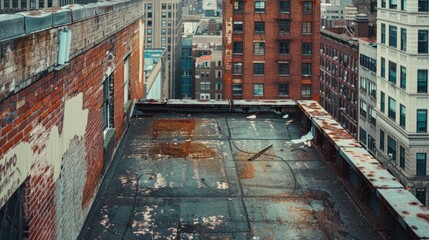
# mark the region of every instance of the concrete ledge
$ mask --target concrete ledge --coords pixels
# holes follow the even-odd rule
[[[32,10],[34,11],[30,11],[18,13],[16,14],[24,16],[25,20],[25,30],[27,34],[33,33],[51,28],[52,28],[53,24],[52,19],[52,13],[47,13],[40,10]]]
[[[23,16],[22,15],[10,14],[0,14],[0,42],[9,39],[24,36],[25,34],[25,20]]]
[[[96,10],[97,5],[93,3],[89,4],[84,5],[85,12],[85,16],[86,18],[90,18],[95,16],[97,15]]]
[[[62,7],[63,9],[67,9],[71,10],[72,20],[73,22],[83,20],[86,18],[85,12],[85,8],[83,6],[76,4],[70,4],[72,5],[67,5]]]
[[[59,26],[69,24],[72,22],[72,14],[71,10],[62,8],[52,7],[54,8],[47,8],[43,9],[43,11],[48,13],[52,13],[52,22],[54,27],[57,26]]]
[[[113,10],[113,4],[108,2],[99,2],[95,5],[97,5],[96,10],[96,14],[98,15],[102,15],[108,12],[114,11]]]

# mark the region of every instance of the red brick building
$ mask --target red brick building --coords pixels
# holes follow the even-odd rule
[[[72,5],[61,8],[39,10],[4,16],[0,21],[0,174],[0,238],[11,239],[76,239],[92,204],[101,179],[126,128],[134,99],[143,97],[143,49],[142,1],[125,1],[112,3],[101,3],[83,6]]]
[[[353,137],[357,139],[358,109],[358,69],[359,45],[358,40],[351,37],[347,32],[343,34],[339,34],[329,30],[321,30],[321,67],[321,104],[344,128],[350,132]]]
[[[320,52],[319,48],[320,16],[320,1],[295,1],[283,0],[275,1],[253,0],[223,0],[223,51],[225,98],[244,99],[275,99],[280,98],[303,99],[319,99],[319,74]]]

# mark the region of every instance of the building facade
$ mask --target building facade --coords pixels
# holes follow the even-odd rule
[[[348,34],[338,34],[328,30],[321,30],[320,48],[321,58],[320,72],[321,92],[321,104],[346,130],[350,132],[353,137],[357,139],[358,109],[358,60],[359,46],[358,41]]]
[[[429,22],[423,19],[429,18],[429,6],[428,1],[391,1],[379,0],[378,4],[377,39],[377,61],[378,65],[377,72],[377,138],[379,142],[377,146],[377,157],[404,185],[409,186],[411,190],[422,203],[427,204],[427,190],[429,186],[428,168],[427,159],[429,152],[428,115],[429,105],[428,82],[429,58],[428,44],[429,30]]]
[[[162,100],[166,98],[170,98],[169,93],[170,88],[169,84],[170,82],[168,78],[169,76],[166,67],[167,60],[166,57],[166,49],[162,48],[158,49],[153,48],[149,49],[146,49],[144,53],[144,70],[145,74],[144,89],[144,96],[148,99]]]
[[[0,19],[0,43],[2,51],[0,58],[0,217],[0,239],[76,239],[83,225],[105,173],[128,125],[134,100],[143,97],[143,36],[142,1],[124,1],[80,6],[74,5],[55,13],[29,12],[3,15]],[[12,25],[15,31],[9,31]]]
[[[181,75],[181,69],[182,33],[183,29],[182,22],[182,1],[178,0],[144,0],[145,24],[145,44],[146,48],[167,48],[167,61],[168,59],[167,67],[169,75],[170,84],[170,96],[174,97],[180,94],[180,88],[179,90]]]
[[[376,155],[376,145],[377,143],[376,138],[377,114],[376,108],[377,108],[376,100],[377,96],[377,79],[376,75],[377,65],[377,44],[360,40],[359,45],[359,100],[358,107],[359,105],[358,136],[359,143],[365,148],[374,156]]]
[[[181,89],[179,98],[193,98],[193,68],[192,45],[192,34],[187,34],[189,35],[184,35],[182,38],[182,73],[180,87]]]
[[[319,40],[320,24],[320,1],[269,1],[253,0],[249,1],[239,0],[223,0],[223,62],[225,98],[246,99],[275,99],[279,98],[302,99],[319,99],[319,87],[320,44]]]

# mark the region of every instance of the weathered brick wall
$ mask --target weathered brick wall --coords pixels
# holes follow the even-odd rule
[[[0,42],[3,46],[0,65],[0,174],[9,178],[0,178],[0,208],[13,191],[23,182],[25,187],[25,216],[28,227],[28,235],[30,239],[75,239],[77,236],[91,205],[106,167],[103,128],[103,82],[108,65],[112,68],[114,76],[114,126],[116,130],[115,140],[117,144],[125,128],[124,89],[124,59],[129,56],[130,62],[130,75],[131,99],[143,97],[142,65],[141,26],[141,1],[135,1],[121,9],[109,9],[99,15],[66,25],[72,32],[72,50],[70,63],[59,70],[53,70],[57,57],[57,27]]]

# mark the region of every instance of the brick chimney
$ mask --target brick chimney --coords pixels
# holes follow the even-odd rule
[[[360,14],[357,14],[355,22],[355,33],[356,37],[369,37],[369,22],[368,17],[367,15],[363,13],[358,13]]]

